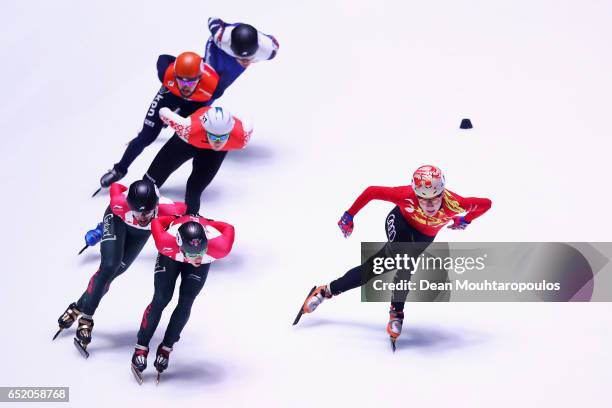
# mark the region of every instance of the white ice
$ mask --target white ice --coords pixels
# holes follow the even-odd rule
[[[494,207],[464,231],[441,231],[439,241],[610,241],[610,107],[612,60],[610,49],[612,4],[608,1],[415,1],[315,0],[306,2],[14,1],[0,4],[0,40],[2,89],[1,185],[2,249],[0,296],[0,386],[69,386],[71,407],[143,406],[180,407],[291,406],[610,407],[611,304],[409,304],[399,352],[391,354],[385,331],[387,304],[361,304],[358,290],[331,300],[295,327],[290,324],[309,287],[335,279],[359,261],[360,240],[384,240],[383,220],[392,205],[374,201],[357,216],[355,234],[346,241],[336,227],[337,218],[368,185],[404,185],[416,166],[432,162],[446,171],[448,186],[459,194],[490,197]],[[120,158],[126,143],[135,136],[159,84],[154,70],[158,53],[203,52],[208,16],[248,22],[280,39],[278,58],[254,66],[230,88],[218,104],[254,121],[255,132],[246,151],[231,153],[203,197],[203,214],[235,224],[237,235],[232,256],[214,265],[160,386],[155,388],[150,367],[140,388],[131,376],[129,362],[142,313],[152,295],[154,248],[152,241],[125,275],[117,279],[96,314],[90,360],[83,360],[71,344],[74,328],[51,343],[58,315],[82,293],[99,260],[96,248],[76,257],[86,231],[98,222],[107,204],[107,193],[91,199],[101,174]],[[126,183],[140,178],[169,134],[165,132],[131,167]],[[180,200],[190,168],[187,164],[163,186],[163,193]],[[151,346],[159,343],[174,303],[167,308]],[[474,130],[457,129],[462,117],[473,119]]]

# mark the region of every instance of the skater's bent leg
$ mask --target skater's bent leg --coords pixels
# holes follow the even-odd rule
[[[373,259],[379,257],[385,256],[385,247],[383,247],[361,265],[355,267],[346,272],[343,276],[333,281],[329,285],[329,289],[334,296],[347,291],[361,286],[377,275],[373,271]]]
[[[155,289],[153,299],[144,312],[138,336],[138,345],[147,347],[156,329],[164,309],[170,301],[173,294],[181,263],[164,256],[158,254],[154,274],[154,285]]]
[[[129,268],[129,267],[138,256],[146,244],[151,234],[151,230],[144,230],[132,228],[127,228],[125,247],[122,263],[122,266],[118,272],[117,276]]]
[[[387,246],[388,252],[388,256],[403,255],[405,254],[412,258],[417,259],[426,249],[429,243],[433,242],[435,237],[425,235],[411,226],[403,216],[400,209],[396,206],[389,214],[386,219],[385,224],[386,231],[389,242]],[[399,289],[393,291],[391,305],[393,309],[398,312],[402,312],[409,292],[408,289]],[[397,272],[394,278],[394,283],[398,283],[402,281],[409,281],[413,275],[409,269],[402,269]],[[397,287],[406,287],[406,285],[397,285]],[[411,243],[415,245],[406,245],[406,243]]]
[[[165,183],[168,177],[184,163],[188,160],[193,157],[197,148],[181,140],[175,133],[164,145],[157,154],[148,169],[144,177],[148,179],[160,187]]]
[[[116,216],[108,209],[104,217],[104,233],[101,242],[101,261],[99,270],[91,277],[87,288],[77,303],[77,308],[86,316],[93,316],[98,306],[108,287],[108,284],[113,278],[121,266],[121,261],[124,255],[124,251],[126,232],[126,226],[120,218]]]
[[[114,168],[126,174],[129,167],[132,163],[142,152],[149,145],[157,138],[163,126],[163,122],[159,116],[159,110],[163,107],[168,107],[172,110],[181,100],[170,93],[166,92],[164,87],[162,86],[154,98],[147,112],[142,128],[137,137],[130,141],[120,161],[114,165]]]
[[[162,344],[165,346],[172,348],[175,342],[179,340],[182,331],[188,321],[193,303],[195,299],[203,287],[206,280],[210,264],[206,264],[196,267],[187,264],[183,264],[183,269],[181,273],[181,286],[180,286],[178,303],[170,319]]]
[[[185,202],[187,206],[187,214],[198,214],[200,207],[200,201],[202,193],[216,175],[227,153],[226,151],[200,150],[195,156],[193,162],[193,168],[190,176],[187,180]]]
[[[362,265],[353,268],[348,271],[341,277],[333,281],[329,285],[329,289],[334,296],[347,291],[362,286]]]
[[[412,275],[410,270],[401,269],[403,270],[398,270],[394,278],[394,282],[397,287],[406,288],[404,289],[397,289],[392,292],[391,300],[391,305],[393,309],[398,312],[402,312],[404,309],[405,302],[409,292],[406,285],[400,285],[400,283],[411,281]]]
[[[124,248],[124,253],[118,269],[107,283],[104,292],[105,294],[109,289],[111,284],[115,279],[126,271],[141,252],[151,234],[150,230],[142,230],[128,227],[126,230],[126,234]]]
[[[128,145],[120,161],[114,165],[115,169],[123,173],[127,173],[129,167],[133,162],[142,152],[149,145],[156,139],[161,129],[161,126],[152,128],[145,124],[142,130],[138,133],[137,137],[131,140]]]

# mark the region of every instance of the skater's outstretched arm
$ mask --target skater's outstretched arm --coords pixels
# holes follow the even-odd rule
[[[402,201],[402,197],[407,197],[408,187],[387,187],[371,186],[366,188],[349,209],[343,215],[339,221],[338,225],[345,238],[348,238],[352,233],[354,227],[353,218],[364,206],[372,200],[382,200],[392,202],[399,205]]]
[[[371,186],[364,190],[347,211],[353,218],[366,204],[373,200],[381,200],[391,202],[396,204],[401,203],[403,197],[408,197],[407,191],[408,187],[393,187]]]

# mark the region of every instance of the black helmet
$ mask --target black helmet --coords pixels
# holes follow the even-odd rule
[[[158,204],[159,200],[159,193],[157,187],[150,180],[138,180],[130,185],[127,196],[127,201],[128,205],[132,211],[142,212],[146,212],[154,210]]]
[[[247,58],[252,56],[258,51],[258,31],[251,25],[241,23],[236,25],[231,32],[231,36],[230,49],[240,58]]]
[[[208,240],[203,227],[200,223],[193,221],[184,222],[178,229],[177,238],[177,243],[182,252],[192,254],[206,252],[208,245]]]

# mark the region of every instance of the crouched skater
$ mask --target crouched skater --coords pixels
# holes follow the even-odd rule
[[[70,327],[78,318],[78,325],[74,343],[85,358],[89,357],[88,346],[92,339],[92,332],[94,324],[93,317],[103,297],[108,291],[112,282],[127,270],[140,253],[151,235],[151,222],[156,216],[183,215],[187,207],[181,202],[175,202],[160,196],[157,188],[151,181],[139,180],[127,187],[115,182],[110,189],[110,203],[105,212],[102,221],[95,230],[90,230],[86,236],[87,246],[92,246],[101,241],[100,248],[101,258],[99,268],[91,277],[85,290],[77,301],[70,304],[58,320],[59,329],[53,339],[57,337],[61,331]]]
[[[152,222],[152,233],[158,252],[154,273],[154,293],[152,301],[145,309],[138,334],[138,338],[132,358],[132,371],[140,385],[143,381],[142,373],[146,368],[150,341],[159,323],[163,311],[172,298],[177,278],[181,276],[178,303],[170,318],[163,340],[158,346],[154,365],[158,373],[156,382],[159,382],[160,375],[168,366],[170,354],[189,318],[193,302],[204,286],[211,263],[228,255],[231,251],[234,239],[234,227],[226,223],[207,219],[198,215],[188,215],[177,218],[173,217],[160,217]]]

